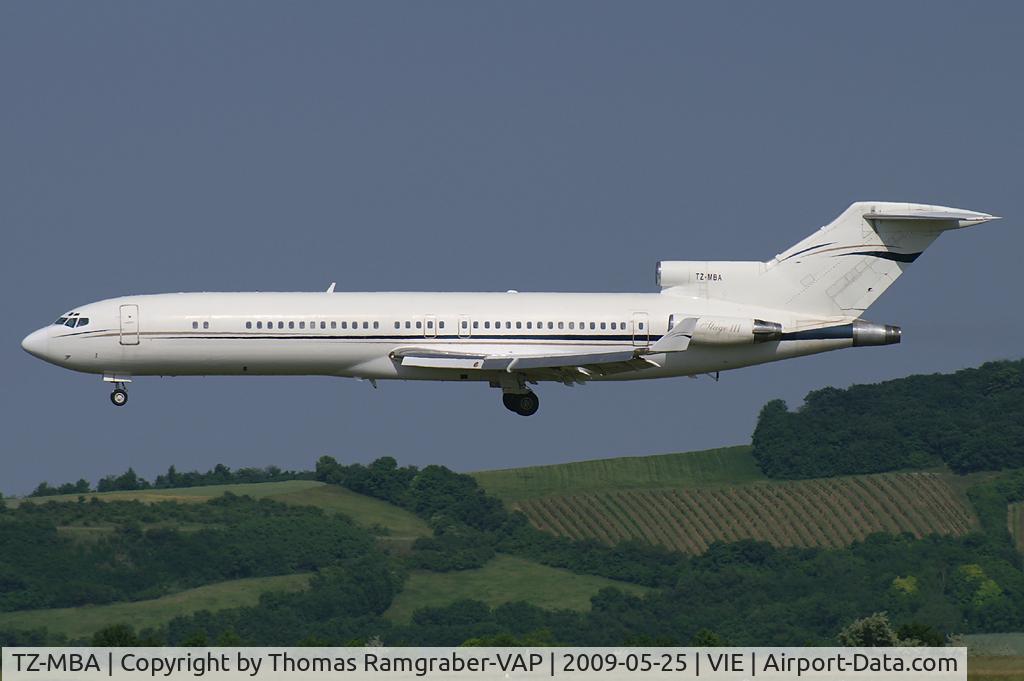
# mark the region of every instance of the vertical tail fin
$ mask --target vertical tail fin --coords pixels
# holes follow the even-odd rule
[[[662,284],[666,291],[785,309],[824,316],[859,317],[942,232],[978,224],[998,218],[989,214],[931,205],[883,202],[856,202],[832,222],[765,263],[668,262],[659,264],[659,270],[674,273]],[[703,273],[726,272],[730,275],[708,281]],[[687,277],[687,271],[694,271],[697,276]]]

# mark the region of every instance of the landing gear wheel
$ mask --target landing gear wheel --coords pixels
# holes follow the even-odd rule
[[[110,398],[111,402],[117,407],[124,406],[128,400],[128,395],[126,391],[120,388],[117,388],[111,393]]]
[[[503,403],[506,408],[522,416],[530,416],[537,412],[539,405],[539,400],[535,393],[531,392],[525,393],[503,393]]]

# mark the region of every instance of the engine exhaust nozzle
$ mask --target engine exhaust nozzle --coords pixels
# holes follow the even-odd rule
[[[858,320],[853,323],[853,347],[897,344],[901,342],[902,329],[898,326],[878,324]]]

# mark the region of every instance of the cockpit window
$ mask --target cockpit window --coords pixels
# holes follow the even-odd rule
[[[52,323],[55,325],[62,325],[71,328],[79,327],[87,325],[89,322],[89,318],[84,317],[80,317],[80,313],[76,312],[64,314]]]

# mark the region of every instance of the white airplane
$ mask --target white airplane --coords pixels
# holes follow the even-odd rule
[[[60,367],[97,374],[115,386],[110,400],[119,407],[127,403],[126,385],[133,377],[149,375],[321,375],[377,379],[483,381],[502,390],[505,407],[525,417],[538,411],[539,400],[529,386],[545,380],[571,385],[590,381],[635,380],[710,374],[716,378],[720,371],[843,348],[900,343],[901,328],[867,322],[859,317],[942,232],[998,219],[989,214],[931,205],[858,201],[828,225],[766,262],[660,261],[657,266],[658,293],[336,293],[333,285],[325,292],[182,293],[120,297],[80,306],[26,337],[21,344],[28,353]]]

